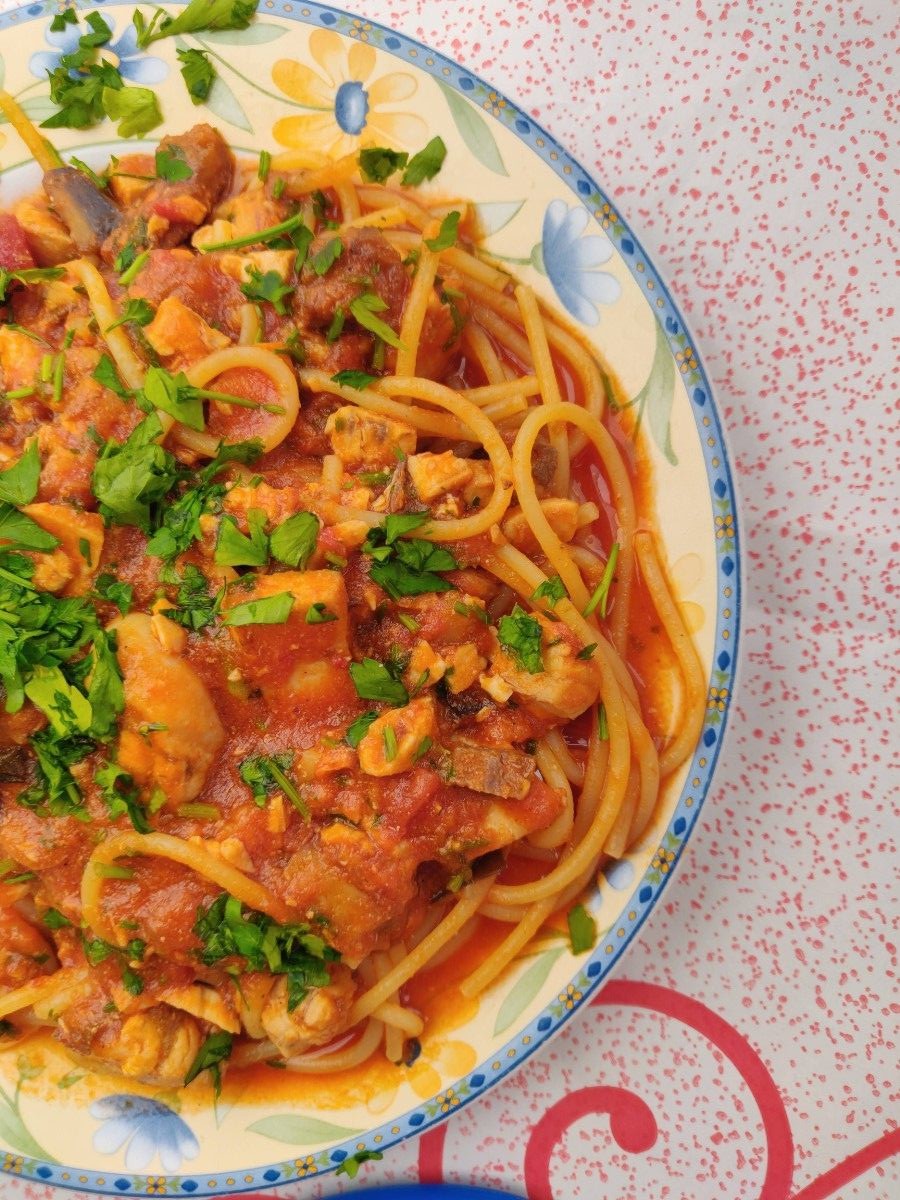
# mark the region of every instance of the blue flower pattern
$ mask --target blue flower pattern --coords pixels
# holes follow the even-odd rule
[[[196,1158],[200,1148],[197,1139],[184,1120],[165,1104],[157,1100],[128,1094],[117,1094],[96,1100],[91,1106],[89,1114],[103,1123],[93,1136],[93,1148],[101,1154],[113,1154],[125,1146],[124,1165],[130,1170],[138,1172],[148,1167],[157,1154],[166,1173],[178,1171],[183,1161]]]
[[[549,204],[544,216],[542,234],[542,255],[544,268],[561,302],[573,317],[585,324],[592,325],[599,321],[599,304],[612,304],[619,296],[622,288],[612,274],[596,269],[613,257],[613,247],[608,238],[601,234],[582,236],[590,220],[589,212],[581,204],[569,207],[563,199],[557,198]]]
[[[161,83],[169,75],[169,67],[162,59],[139,51],[137,47],[137,35],[133,24],[128,24],[119,38],[115,38],[115,24],[111,17],[106,20],[113,29],[113,37],[108,44],[100,48],[99,54],[117,66],[124,79],[133,84],[152,85]],[[79,38],[86,30],[84,26],[66,25],[63,30],[55,32],[48,26],[45,32],[45,41],[54,49],[34,53],[29,60],[29,69],[36,78],[45,79],[46,73],[54,71],[60,64],[61,56],[77,51]]]

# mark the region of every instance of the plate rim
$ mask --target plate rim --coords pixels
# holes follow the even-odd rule
[[[702,452],[707,496],[712,505],[715,484],[721,481],[734,525],[733,548],[724,557],[716,550],[716,601],[712,669],[725,653],[728,696],[715,728],[704,719],[700,740],[689,762],[688,776],[660,839],[673,832],[679,839],[669,871],[655,883],[648,881],[649,866],[626,895],[620,912],[636,911],[635,918],[610,930],[570,980],[581,996],[555,1017],[547,1006],[484,1061],[429,1100],[424,1100],[392,1121],[367,1130],[365,1134],[328,1147],[328,1163],[309,1170],[302,1178],[323,1178],[337,1169],[342,1161],[362,1149],[383,1151],[435,1128],[524,1065],[529,1058],[558,1034],[575,1014],[587,1008],[621,961],[657,905],[676,871],[711,790],[739,684],[741,634],[745,578],[738,494],[727,435],[701,351],[690,337],[699,384],[686,391]],[[353,21],[380,38],[375,48],[422,71],[471,102],[478,88],[504,102],[505,127],[559,177],[589,215],[592,224],[603,227],[586,198],[596,194],[620,227],[603,230],[645,297],[650,290],[663,306],[647,304],[675,359],[674,335],[690,330],[665,278],[648,255],[627,221],[592,174],[543,125],[500,90],[462,64],[412,36],[335,5],[291,0],[276,4],[263,0],[257,16],[268,14],[311,28],[329,28],[352,38]],[[32,1175],[47,1185],[117,1196],[154,1196],[159,1175],[77,1168],[9,1153],[0,1159],[0,1175]],[[292,1164],[283,1158],[272,1164],[226,1172],[165,1175],[168,1193],[200,1198],[282,1187],[301,1178],[286,1171]],[[5,31],[52,15],[54,8],[45,1],[21,5],[0,15],[0,47]],[[75,0],[77,10],[127,6],[127,0]],[[719,577],[724,575],[731,590],[726,619]],[[183,7],[189,0],[164,0],[173,7]],[[349,29],[336,28],[342,20],[351,24]],[[694,789],[689,779],[698,777],[701,783]],[[710,424],[701,426],[700,409]],[[23,1165],[6,1165],[13,1157]]]

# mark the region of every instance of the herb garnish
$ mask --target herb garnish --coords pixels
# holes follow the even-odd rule
[[[401,673],[400,664],[390,661],[387,665],[368,657],[359,662],[350,662],[349,671],[358,695],[363,699],[381,701],[397,707],[404,705],[409,701],[409,695],[400,677]]]
[[[180,34],[220,30],[242,30],[248,27],[257,10],[258,0],[193,0],[175,17],[158,8],[148,23],[140,10],[135,11],[132,18],[137,34],[137,44],[140,49],[145,49],[155,41]]]
[[[615,542],[611,547],[609,556],[600,581],[590,598],[583,614],[586,617],[591,615],[599,605],[601,617],[605,619],[607,615],[607,609],[610,587],[613,581],[617,562],[620,550],[619,543]]]
[[[510,615],[501,617],[498,623],[498,639],[502,647],[511,653],[519,667],[532,674],[538,673],[544,670],[541,654],[542,629],[539,621],[526,613],[517,604]]]
[[[311,987],[325,987],[331,982],[327,963],[339,961],[340,955],[306,924],[293,923],[281,925],[268,916],[245,908],[239,900],[223,892],[207,910],[200,909],[193,930],[204,946],[197,955],[205,965],[210,966],[224,959],[237,958],[244,960],[243,970],[286,974],[288,985],[287,1009],[290,1013],[302,1002]]]
[[[371,578],[393,598],[452,590],[453,585],[435,572],[457,569],[458,563],[449,550],[424,539],[403,537],[402,535],[419,527],[430,519],[430,513],[414,513],[389,515],[380,526],[370,531],[361,549],[374,560],[370,571]]]

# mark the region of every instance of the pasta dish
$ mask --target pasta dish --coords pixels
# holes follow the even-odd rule
[[[170,1087],[200,1080],[218,1089],[223,1072],[261,1061],[299,1073],[340,1072],[376,1056],[408,1063],[427,1020],[409,991],[416,978],[471,947],[457,985],[469,997],[490,986],[548,922],[563,917],[576,953],[592,948],[596,930],[582,898],[606,860],[620,856],[649,828],[664,782],[694,750],[702,717],[705,680],[656,551],[651,495],[613,380],[533,292],[480,253],[475,207],[453,196],[438,137],[413,156],[377,147],[331,162],[297,154],[236,161],[218,131],[204,124],[98,169],[60,159],[6,97],[0,102],[44,169],[42,189],[0,215],[0,649],[0,1047],[47,1029],[74,1054],[131,1078]]]

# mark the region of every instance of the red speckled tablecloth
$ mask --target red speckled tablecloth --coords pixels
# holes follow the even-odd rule
[[[455,57],[530,108],[603,183],[670,282],[706,360],[728,428],[741,497],[747,577],[741,688],[715,786],[676,880],[619,974],[594,1005],[520,1072],[434,1132],[363,1168],[356,1183],[293,1184],[279,1194],[310,1199],[385,1181],[441,1180],[499,1186],[534,1200],[896,1200],[900,1195],[897,942],[897,732],[889,727],[896,696],[897,450],[897,256],[898,82],[897,5],[890,1],[602,0],[419,0],[418,4],[369,0],[356,8]],[[3,1195],[41,1200],[51,1189],[6,1179]]]

